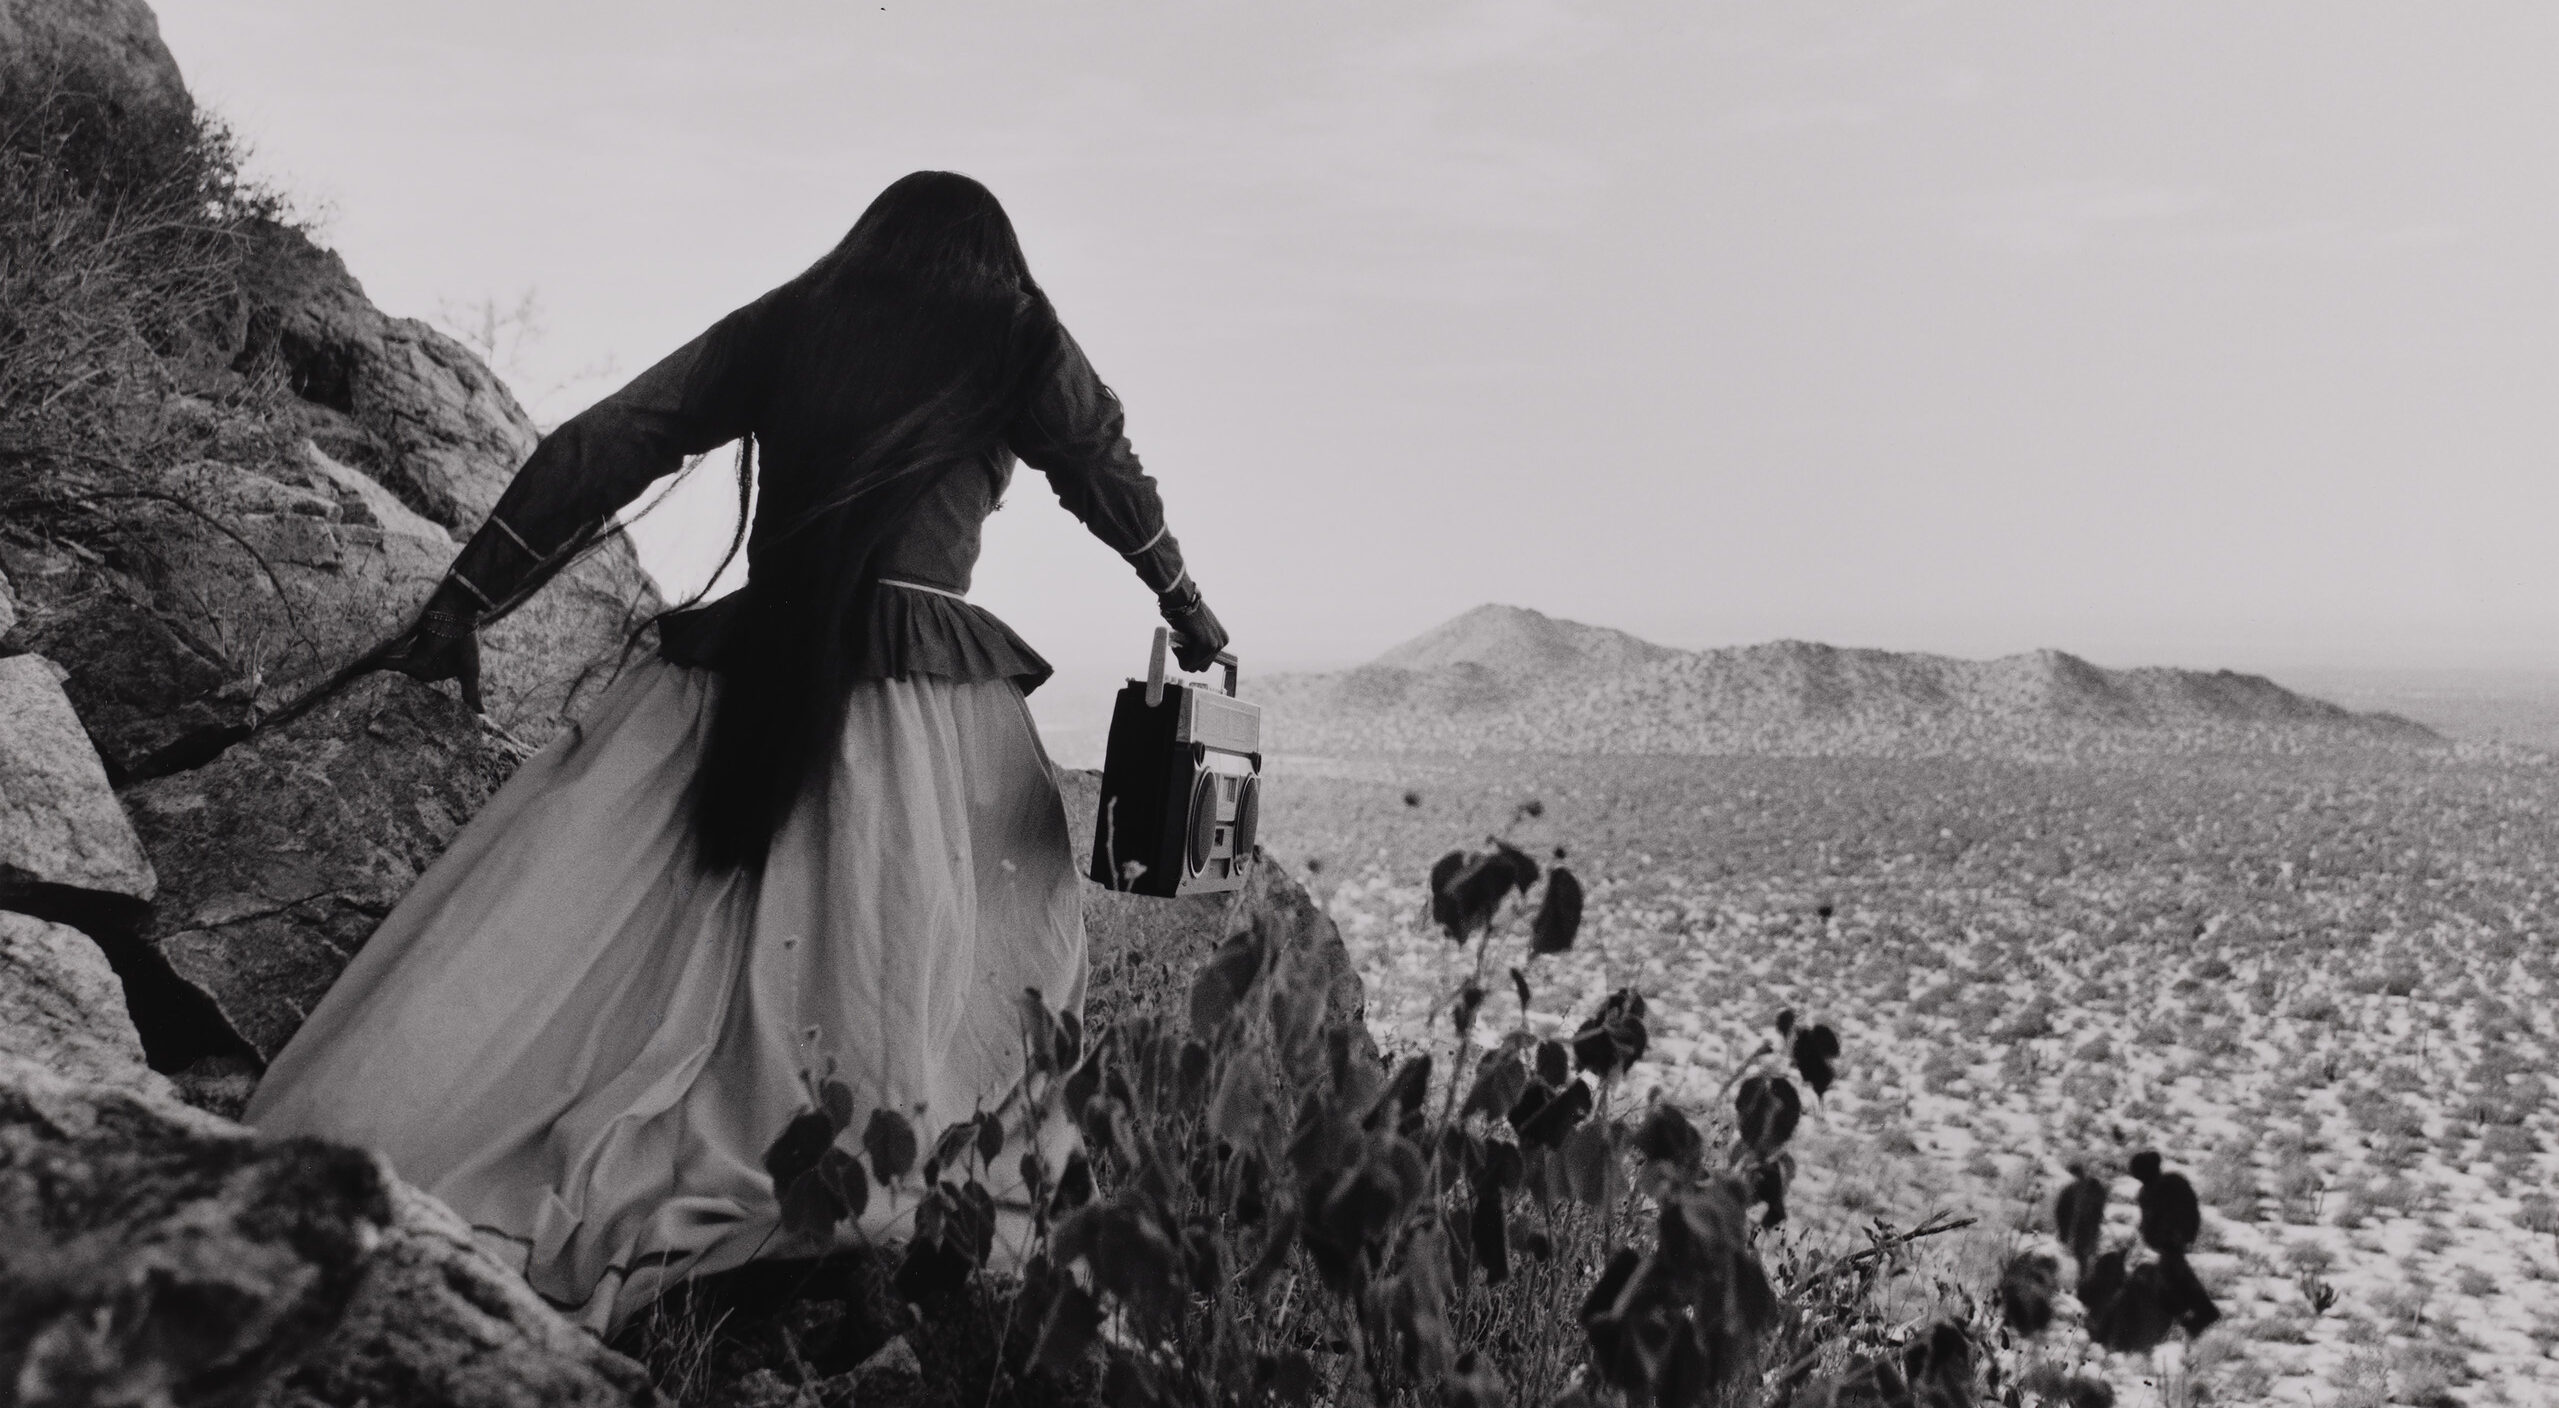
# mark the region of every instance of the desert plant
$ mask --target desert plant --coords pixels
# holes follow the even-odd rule
[[[2088,1364],[2087,1349],[2146,1356],[2180,1333],[2192,1341],[2220,1319],[2220,1311],[2185,1258],[2200,1228],[2197,1200],[2182,1175],[2166,1170],[2156,1151],[2142,1151],[2128,1167],[2141,1185],[2139,1241],[2106,1247],[2104,1235],[2109,1188],[2089,1166],[2076,1164],[2054,1203],[2054,1228],[2061,1252],[2076,1264],[2075,1297],[2082,1309],[2078,1327],[2085,1344],[2077,1348],[2054,1345],[2063,1332],[2060,1260],[2042,1250],[2019,1250],[2005,1264],[1994,1299],[1999,1318],[1987,1371],[1994,1387],[2007,1380],[2026,1398],[2046,1404],[2112,1405],[2113,1389]],[[2187,1402],[2194,1394],[2192,1374],[2178,1372],[2161,1385],[2164,1401]]]
[[[260,231],[287,218],[282,198],[244,175],[239,147],[225,127],[202,112],[163,106],[131,107],[79,69],[57,69],[0,90],[0,467],[15,517],[64,506],[38,489],[68,476],[97,504],[137,486],[115,481],[114,470],[132,465],[160,469],[218,449],[231,455],[281,453],[269,409],[288,394],[276,368],[231,368],[224,359],[249,311]],[[32,464],[52,473],[32,483],[23,470]]]
[[[1118,1404],[1617,1402],[1680,1405],[1920,1382],[1972,1394],[1974,1331],[1951,1320],[1919,1332],[1879,1309],[1878,1290],[1906,1271],[1910,1245],[1965,1223],[1941,1218],[1904,1231],[1876,1223],[1862,1248],[1822,1253],[1778,1237],[1794,1176],[1791,1137],[1836,1080],[1842,1042],[1830,1026],[1785,1013],[1724,1085],[1731,1113],[1701,1120],[1668,1102],[1631,1098],[1625,1077],[1651,1046],[1645,999],[1630,987],[1612,992],[1566,1036],[1538,1037],[1527,1021],[1539,961],[1575,946],[1583,896],[1576,876],[1497,837],[1484,851],[1457,853],[1434,873],[1432,915],[1453,957],[1431,1049],[1381,1061],[1351,1023],[1328,1016],[1316,971],[1257,928],[1232,935],[1202,963],[1177,1011],[1134,1011],[1092,1035],[1030,993],[1023,1000],[1026,1081],[1001,1105],[925,1135],[897,1111],[856,1111],[850,1089],[821,1066],[807,1073],[808,1103],[766,1153],[790,1253],[877,1239],[889,1281],[907,1301],[945,1304],[995,1287],[978,1365],[957,1376],[994,1401],[1098,1400]],[[1518,997],[1519,1023],[1496,1036],[1480,1032],[1488,980],[1505,981]],[[658,1358],[679,1374],[701,1360],[699,1325],[675,1320],[680,1342]],[[1052,1167],[1053,1133],[1070,1125],[1081,1146]]]

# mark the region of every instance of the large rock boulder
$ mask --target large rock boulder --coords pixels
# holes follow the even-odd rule
[[[56,668],[41,656],[23,655],[0,660],[0,907],[127,925],[138,920],[157,891],[155,874],[108,783],[106,773],[61,686]]]
[[[406,625],[459,548],[452,536],[368,477],[312,446],[298,460],[253,470],[206,459],[157,474],[146,495],[123,499],[109,551],[32,533],[0,534],[0,564],[18,585],[22,618],[6,637],[7,647],[43,653],[68,668],[64,689],[118,779],[149,778],[197,765],[245,736],[257,720],[297,698]],[[491,718],[531,741],[547,740],[585,705],[657,598],[625,542],[617,539],[484,634],[484,672]]]
[[[225,245],[245,262],[208,306],[116,343],[118,377],[79,379],[92,403],[11,443],[0,532],[0,1404],[605,1405],[648,1397],[643,1373],[566,1323],[472,1242],[468,1227],[365,1153],[310,1140],[270,1140],[176,1101],[143,1060],[243,1094],[256,1056],[278,1048],[380,918],[524,754],[564,725],[607,676],[630,623],[658,600],[625,542],[613,541],[483,640],[493,727],[473,718],[445,691],[375,674],[287,726],[256,725],[403,625],[533,445],[533,429],[498,380],[450,338],[375,310],[337,260],[285,226],[251,223]],[[105,152],[177,170],[209,150],[149,10],[136,0],[0,0],[0,77],[15,112],[61,98]],[[123,323],[157,288],[100,279],[41,333]]]
[[[311,1351],[332,1330],[392,1216],[387,1187],[376,1163],[361,1153],[304,1140],[266,1146],[184,1109],[122,1091],[73,1085],[25,1063],[0,1062],[0,1342],[0,1378],[21,1405],[222,1401],[236,1398]]]
[[[335,256],[282,224],[251,226],[236,318],[192,330],[203,345],[171,350],[181,389],[160,404],[130,406],[133,417],[193,429],[186,440],[206,450],[188,462],[157,467],[73,454],[11,465],[13,493],[47,507],[0,530],[0,570],[15,581],[17,621],[0,624],[0,652],[41,651],[71,671],[66,688],[119,781],[193,767],[405,625],[537,442],[535,429],[501,382],[464,347],[421,322],[383,315]],[[520,737],[546,740],[584,705],[635,627],[662,604],[626,539],[611,537],[483,638],[490,714]],[[243,387],[277,371],[294,394],[246,399],[264,410],[243,412]]]
[[[123,987],[98,946],[79,931],[26,915],[0,911],[0,1054],[31,1061],[60,1076],[87,1083],[114,1086],[162,1096],[174,1094],[165,1078],[148,1068],[141,1039],[127,1013]]]
[[[118,514],[120,540],[108,554],[88,554],[66,541],[0,540],[0,549],[25,600],[26,617],[12,639],[67,664],[66,692],[119,777],[148,776],[192,765],[232,742],[258,716],[317,684],[396,629],[432,587],[455,548],[448,534],[379,493],[366,495],[315,453],[307,467],[271,466],[272,474],[203,460],[156,475],[148,498],[128,501]]]
[[[441,1202],[395,1180],[389,1184],[393,1218],[337,1328],[314,1352],[259,1395],[255,1408],[428,1408],[595,1408],[650,1401],[654,1397],[642,1366],[610,1350],[556,1314],[517,1276],[479,1250],[466,1223]]]
[[[633,628],[660,604],[626,541],[614,537],[483,637],[484,683],[495,740],[406,682],[362,681],[346,699],[271,734],[260,725],[404,627],[535,444],[535,429],[499,380],[464,347],[421,323],[384,315],[337,258],[288,225],[233,212],[222,298],[118,352],[149,367],[90,387],[104,400],[63,425],[28,423],[22,449],[1,457],[0,658],[40,654],[62,667],[55,709],[0,712],[9,744],[0,771],[0,904],[74,923],[106,948],[156,1065],[173,1071],[203,1055],[273,1051],[391,902],[515,761],[566,726],[612,674]],[[181,170],[204,153],[184,89],[147,8],[133,0],[0,0],[0,72],[47,85],[34,97],[108,96],[80,110],[110,150]],[[97,773],[133,795],[150,814],[141,852],[106,844],[121,830]],[[151,289],[106,280],[88,314],[131,313]],[[151,864],[187,880],[146,918]],[[93,747],[88,773],[68,787],[62,768]],[[0,687],[35,690],[32,660]]]
[[[1365,986],[1337,927],[1280,860],[1266,856],[1237,891],[1167,899],[1125,894],[1085,880],[1085,918],[1090,967],[1086,1009],[1087,1023],[1098,1028],[1133,1015],[1154,1014],[1181,1020],[1190,983],[1201,962],[1229,935],[1258,930],[1276,966],[1294,984],[1327,994],[1325,1019],[1347,1023],[1367,1051],[1375,1050],[1365,1027]],[[1057,769],[1079,865],[1089,854],[1098,805],[1100,774],[1091,770]]]
[[[475,1408],[627,1404],[648,1395],[642,1371],[562,1321],[495,1263],[478,1253],[450,1210],[399,1184],[374,1156],[310,1139],[265,1140],[231,1123],[146,1094],[69,1082],[29,1063],[0,1055],[0,1393],[16,1405],[255,1403],[263,1408],[447,1405]]]
[[[161,39],[153,12],[139,0],[0,0],[0,92],[22,83],[47,83],[60,73],[77,73],[101,90],[100,95],[136,109],[186,112],[192,104],[173,56]]]
[[[1302,990],[1319,991],[1326,997],[1322,1021],[1341,1021],[1355,1033],[1358,1047],[1374,1055],[1375,1048],[1366,1023],[1365,985],[1335,923],[1285,865],[1273,857],[1253,866],[1226,917],[1227,934],[1258,930],[1284,981]]]
[[[390,317],[374,307],[337,255],[280,226],[265,230],[250,317],[241,359],[252,362],[271,357],[284,367],[300,399],[305,429],[325,455],[379,484],[419,516],[461,538],[476,530],[539,439],[535,427],[508,389],[470,350],[422,321]],[[627,540],[615,535],[484,636],[491,716],[526,738],[545,740],[581,707],[634,626],[663,605]],[[422,594],[403,601],[402,620]]]
[[[143,938],[175,973],[212,997],[231,1033],[264,1058],[278,1052],[367,936],[518,762],[520,754],[443,690],[390,674],[375,674],[298,720],[233,747],[203,767],[135,786],[125,797],[145,844],[169,879]]]
[[[452,536],[365,476],[313,447],[296,463],[253,469],[203,460],[155,476],[148,496],[124,499],[109,552],[33,533],[0,533],[0,565],[18,586],[20,618],[6,636],[7,648],[44,653],[69,669],[64,687],[117,778],[148,778],[196,765],[243,737],[258,719],[298,697],[407,624],[459,548]],[[582,708],[658,598],[624,542],[617,538],[484,635],[484,667],[491,718],[530,741],[546,740]]]
[[[262,229],[263,249],[251,265],[253,307],[244,354],[252,359],[272,352],[308,409],[310,432],[323,448],[378,480],[417,512],[450,530],[469,530],[484,518],[539,437],[532,422],[500,380],[467,348],[421,321],[390,317],[375,307],[339,257],[283,225]]]

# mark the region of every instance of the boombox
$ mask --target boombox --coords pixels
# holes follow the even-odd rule
[[[1225,672],[1223,694],[1207,685],[1165,680],[1168,632],[1157,628],[1146,681],[1130,680],[1117,696],[1108,738],[1090,870],[1091,879],[1117,890],[1165,897],[1236,889],[1256,854],[1261,763],[1261,710],[1235,698],[1238,666],[1232,653],[1215,657]]]

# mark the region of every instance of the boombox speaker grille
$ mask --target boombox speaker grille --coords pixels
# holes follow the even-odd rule
[[[1226,781],[1219,774],[1203,772],[1198,775],[1191,791],[1188,820],[1187,869],[1189,877],[1197,878],[1207,869],[1216,849],[1221,784]]]

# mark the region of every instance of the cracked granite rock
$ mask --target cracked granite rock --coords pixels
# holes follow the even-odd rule
[[[401,676],[377,673],[307,716],[229,750],[207,766],[133,787],[125,797],[144,845],[168,880],[145,939],[177,974],[210,997],[233,1033],[262,1058],[272,1058],[384,916],[521,759],[516,749],[445,692]]]

